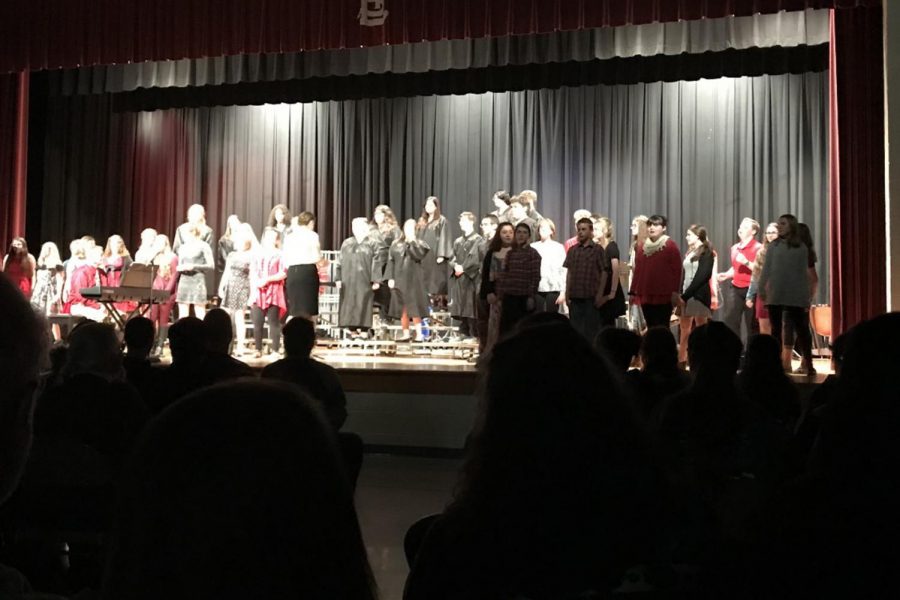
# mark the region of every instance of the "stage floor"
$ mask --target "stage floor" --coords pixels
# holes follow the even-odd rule
[[[477,387],[478,371],[475,357],[457,358],[446,356],[428,356],[409,354],[400,354],[388,356],[363,353],[357,349],[316,347],[312,357],[336,368],[345,390],[355,392],[440,394],[473,394]],[[819,385],[832,373],[829,359],[814,359],[817,373],[815,377],[789,375],[794,382],[802,387]],[[271,354],[258,358],[247,354],[237,357],[259,372],[267,365],[282,357],[277,354]],[[168,364],[170,360],[167,351],[161,363]],[[799,359],[793,362],[794,369],[799,367]]]

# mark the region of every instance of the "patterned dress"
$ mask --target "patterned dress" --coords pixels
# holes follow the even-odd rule
[[[37,267],[35,274],[35,284],[33,290],[31,301],[32,305],[37,312],[46,315],[56,314],[60,312],[61,306],[60,302],[62,287],[61,278],[57,275],[65,270],[61,264],[53,268],[44,265]]]
[[[214,267],[214,259],[209,245],[205,242],[198,240],[192,240],[181,244],[177,251],[180,265],[189,265],[192,269],[180,271],[177,292],[177,302],[185,304],[205,304],[207,299],[207,285],[206,274],[212,271]]]
[[[226,284],[223,291],[222,307],[233,311],[242,310],[247,307],[250,296],[250,279],[251,255],[247,252],[233,252],[226,261],[225,270]]]

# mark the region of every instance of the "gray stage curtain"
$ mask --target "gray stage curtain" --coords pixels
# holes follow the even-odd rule
[[[280,54],[259,54],[98,66],[50,72],[50,86],[55,92],[65,94],[117,93],[145,88],[187,87],[301,79],[320,77],[393,73],[397,74],[575,61],[584,62],[622,57],[692,54],[754,48],[812,46],[829,43],[828,10],[809,9],[804,11],[639,25],[558,32],[547,34],[428,42],[373,47]]]
[[[317,213],[324,246],[335,248],[349,233],[350,218],[369,213],[377,203],[390,204],[401,219],[419,215],[425,196],[437,195],[453,225],[460,211],[487,212],[495,189],[538,191],[540,212],[556,221],[561,238],[572,234],[572,211],[582,207],[610,216],[624,239],[633,215],[659,213],[669,217],[669,233],[684,247],[683,232],[691,222],[706,225],[716,248],[726,251],[743,216],[752,216],[763,224],[788,211],[810,224],[820,257],[821,300],[827,291],[827,72],[772,76],[451,96],[381,99],[266,106],[178,109],[141,113],[114,113],[104,96],[54,99],[51,103],[46,148],[42,237],[62,242],[89,231],[100,236],[119,231],[132,241],[145,225],[171,232],[193,200],[205,203],[217,234],[228,214],[233,211],[259,229],[274,202]]]

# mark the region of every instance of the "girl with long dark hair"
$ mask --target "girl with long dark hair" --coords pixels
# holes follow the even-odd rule
[[[15,237],[11,242],[8,252],[3,261],[3,271],[16,287],[18,287],[26,297],[30,299],[33,286],[33,281],[36,263],[35,258],[28,251],[27,241],[21,237]]]
[[[453,238],[450,224],[441,213],[440,202],[437,197],[431,196],[426,199],[417,226],[419,230],[418,234],[425,242],[431,250],[423,261],[425,272],[426,289],[432,298],[433,304],[437,307],[445,307],[448,290],[449,266],[448,260],[453,257]]]
[[[291,218],[291,213],[289,208],[284,204],[276,204],[271,211],[267,223],[267,227],[275,229],[282,236],[290,228]]]
[[[772,325],[772,335],[782,341],[783,326],[784,320],[790,320],[793,325],[802,358],[801,366],[796,373],[811,376],[815,375],[812,359],[810,331],[807,312],[810,306],[809,249],[801,237],[796,217],[791,214],[784,214],[777,219],[779,236],[769,247],[759,281],[759,295],[766,304],[769,311]],[[784,352],[788,350],[790,346],[783,343]]]
[[[687,229],[686,236],[688,250],[684,257],[682,290],[676,306],[680,321],[679,365],[685,367],[687,362],[689,336],[694,327],[704,325],[712,316],[711,305],[712,301],[710,284],[714,267],[714,252],[708,240],[708,233],[704,227],[694,224]]]
[[[428,244],[416,237],[416,223],[412,218],[405,222],[401,236],[393,242],[390,249],[388,265],[384,275],[387,279],[387,284],[392,293],[390,312],[391,316],[400,318],[403,335],[402,340],[409,340],[409,319],[412,318],[416,331],[416,341],[424,341],[421,326],[422,319],[428,315],[428,294],[425,286],[423,261],[430,251]]]
[[[489,351],[499,337],[502,311],[502,302],[496,291],[497,281],[502,277],[505,266],[505,259],[514,242],[515,230],[514,226],[509,221],[500,224],[489,245],[482,267],[482,283],[479,295],[489,303],[489,312],[487,334],[483,352]]]

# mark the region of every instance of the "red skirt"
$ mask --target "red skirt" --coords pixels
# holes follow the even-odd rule
[[[757,320],[762,319],[770,319],[769,313],[763,301],[762,302],[758,296],[755,300],[755,313]]]

